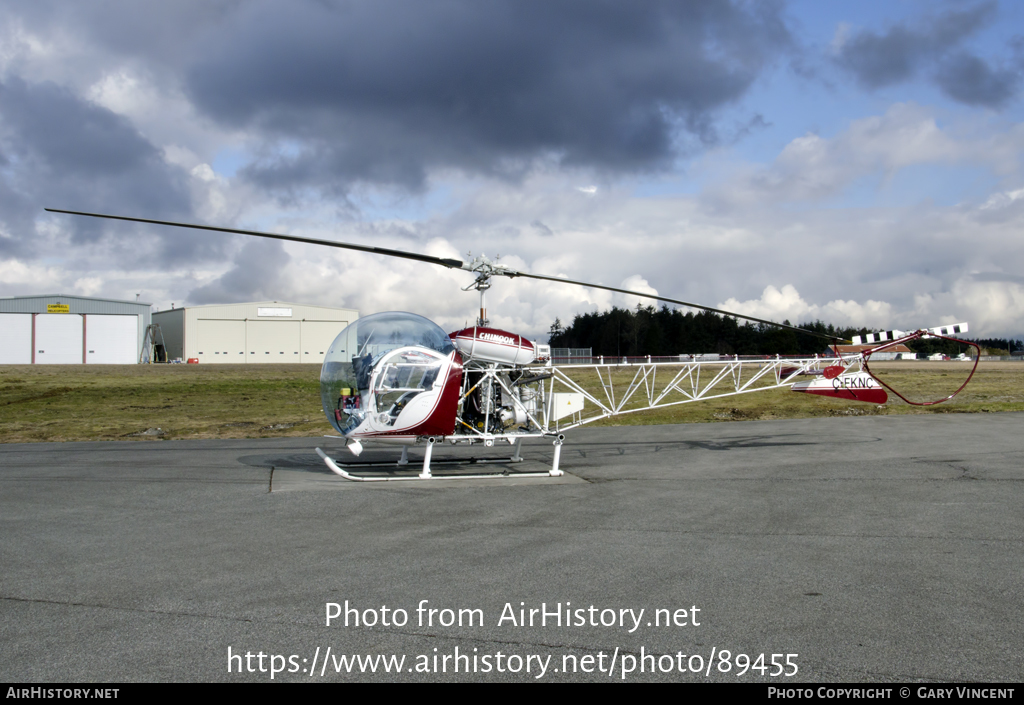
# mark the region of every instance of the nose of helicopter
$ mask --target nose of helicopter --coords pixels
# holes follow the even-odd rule
[[[362,317],[345,328],[333,341],[324,359],[320,380],[322,406],[327,420],[336,431],[348,438],[368,420],[368,414],[388,410],[372,408],[371,378],[390,352],[403,348],[423,348],[446,357],[456,349],[445,331],[425,317],[406,312],[386,312]],[[396,379],[389,387],[409,386]],[[400,375],[402,365],[395,368],[395,373]]]

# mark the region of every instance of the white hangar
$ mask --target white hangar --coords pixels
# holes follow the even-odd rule
[[[150,322],[151,304],[147,303],[55,294],[47,295],[0,298],[0,364],[138,364],[146,329]]]
[[[340,332],[359,317],[355,310],[272,301],[264,302],[194,306],[155,312],[152,321],[160,326],[168,359],[197,359],[200,364],[223,363],[322,363],[329,346]]]

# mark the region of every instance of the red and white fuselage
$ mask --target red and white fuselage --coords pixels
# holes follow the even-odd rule
[[[462,380],[462,358],[456,350],[446,354],[422,347],[403,347],[389,352],[382,357],[373,369],[369,388],[363,391],[355,411],[358,415],[358,423],[345,431],[345,436],[353,440],[370,439],[409,443],[422,436],[450,436],[454,430]]]
[[[801,381],[793,384],[792,391],[876,404],[885,404],[888,397],[886,391],[875,378],[864,372],[849,372],[835,375],[821,375],[810,381]]]

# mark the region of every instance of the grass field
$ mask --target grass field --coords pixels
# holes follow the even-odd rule
[[[5,443],[55,441],[316,436],[332,432],[319,405],[319,365],[211,365],[37,366],[0,366],[0,438]],[[766,391],[636,413],[594,422],[599,425],[661,424],[864,415],[1024,411],[1024,362],[982,362],[970,385],[952,401],[932,407],[911,406],[890,395],[889,403],[879,406],[793,393],[788,390]],[[939,398],[953,391],[964,380],[969,364],[920,361],[911,363],[879,363],[871,370],[908,396]],[[625,369],[616,373],[625,383],[630,372]],[[583,378],[580,383],[589,388],[597,381]]]

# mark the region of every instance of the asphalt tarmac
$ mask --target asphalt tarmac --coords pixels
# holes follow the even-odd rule
[[[313,450],[319,444],[341,460],[347,454],[324,439],[285,439],[0,445],[0,682],[449,680],[758,682],[788,687],[803,682],[920,682],[1019,681],[1024,670],[1024,415],[1015,413],[851,418],[589,429],[569,433],[562,455],[563,478],[352,484],[330,474]],[[525,463],[489,470],[538,471],[551,463],[550,442],[524,447]],[[362,459],[398,458],[390,451],[366,451]],[[455,456],[439,447],[435,459]]]

